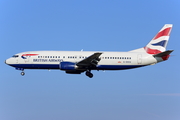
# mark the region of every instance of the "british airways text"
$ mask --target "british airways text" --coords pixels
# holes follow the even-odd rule
[[[64,60],[62,59],[33,59],[33,62],[62,62]]]

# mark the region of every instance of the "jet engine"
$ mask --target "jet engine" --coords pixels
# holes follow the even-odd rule
[[[61,61],[59,66],[60,70],[70,71],[68,70],[72,71],[70,70],[75,70],[79,67],[74,64],[76,63],[71,62],[67,62],[63,61],[62,63]]]

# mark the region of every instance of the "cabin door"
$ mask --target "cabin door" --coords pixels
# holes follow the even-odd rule
[[[138,54],[137,59],[137,64],[142,64],[142,55],[140,54]]]

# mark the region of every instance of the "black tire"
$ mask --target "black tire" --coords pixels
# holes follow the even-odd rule
[[[90,74],[90,72],[88,70],[86,73],[86,76],[89,76]]]
[[[93,74],[91,72],[88,77],[91,78],[93,77]]]
[[[26,74],[23,72],[21,72],[21,75],[24,76]]]

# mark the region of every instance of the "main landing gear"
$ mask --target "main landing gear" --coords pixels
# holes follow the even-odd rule
[[[91,78],[93,77],[93,74],[89,71],[91,70],[87,70],[85,74],[87,75],[85,76],[89,76],[87,77]]]

